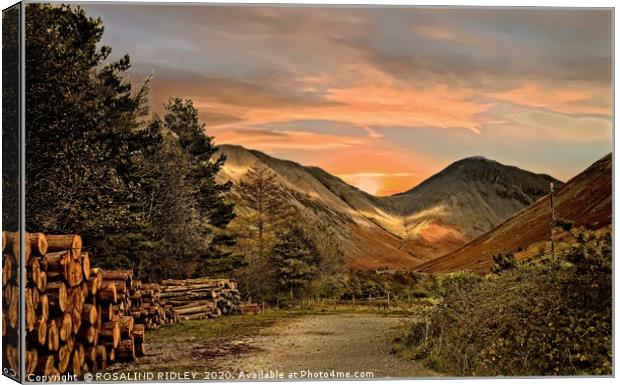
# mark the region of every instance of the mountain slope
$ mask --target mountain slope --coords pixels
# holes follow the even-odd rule
[[[400,213],[404,217],[405,237],[405,248],[414,249],[424,258],[433,258],[454,250],[487,231],[520,210],[530,205],[548,192],[550,181],[557,186],[563,186],[561,182],[547,175],[531,173],[513,166],[507,166],[482,157],[472,157],[457,161],[409,191],[386,198]]]
[[[545,194],[549,181],[561,183],[546,175],[539,175],[481,158],[469,158],[456,162],[418,186],[404,193],[390,197],[376,197],[366,193],[317,167],[306,167],[294,162],[275,158],[258,151],[246,149],[240,146],[222,145],[219,150],[228,158],[217,178],[238,184],[250,167],[261,167],[269,169],[277,175],[277,181],[286,192],[283,198],[303,212],[304,220],[328,223],[338,237],[350,266],[362,268],[374,268],[386,266],[391,268],[414,267],[459,248],[474,238]],[[244,202],[238,195],[232,194],[239,212],[245,211]]]
[[[499,253],[516,252],[516,258],[529,256],[534,246],[545,246],[549,238],[550,208],[549,196],[545,196],[488,232],[477,238],[460,249],[420,266],[416,270],[429,273],[446,272],[464,269],[481,272],[488,271],[492,265],[492,256]],[[611,224],[612,206],[612,156],[609,154],[569,181],[555,192],[554,199],[556,217],[574,221],[576,226],[583,226],[594,230],[604,228]]]
[[[375,268],[385,266],[393,268],[402,267],[413,267],[425,261],[398,247],[401,243],[399,236],[388,231],[362,215],[359,210],[389,219],[392,215],[386,212],[377,198],[370,196],[317,168],[301,166],[297,163],[271,157],[258,151],[248,150],[240,146],[221,145],[219,151],[228,157],[218,177],[222,180],[230,180],[237,185],[250,167],[261,167],[269,169],[276,174],[278,182],[286,193],[283,197],[289,204],[300,209],[305,220],[327,222],[338,238],[345,255],[345,259],[348,265],[360,268]],[[238,210],[244,211],[244,202],[239,196],[233,195]],[[334,189],[335,193],[315,176],[320,174],[324,180],[332,177],[330,187]],[[342,200],[341,195],[350,196],[350,201]]]

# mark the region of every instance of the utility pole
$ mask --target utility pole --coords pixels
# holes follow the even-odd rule
[[[551,253],[552,259],[555,259],[554,236],[555,228],[555,221],[556,223],[554,208],[554,186],[553,182],[550,182],[550,194],[551,216],[551,229],[550,233],[551,245]]]

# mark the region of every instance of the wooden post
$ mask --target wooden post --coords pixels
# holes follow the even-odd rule
[[[554,235],[555,229],[555,221],[556,223],[554,208],[554,186],[553,182],[550,182],[550,194],[551,216],[551,229],[550,233],[551,247],[551,253],[552,259],[555,259]]]
[[[388,293],[387,296],[387,306],[389,310],[390,307],[390,293]]]
[[[264,315],[265,311],[265,302],[263,299],[262,304],[262,312]]]

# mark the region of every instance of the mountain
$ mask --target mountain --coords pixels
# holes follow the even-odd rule
[[[305,167],[297,163],[271,157],[261,152],[231,145],[221,145],[218,150],[228,158],[218,176],[220,180],[229,180],[233,182],[233,186],[239,183],[249,168],[254,167],[266,168],[276,173],[277,181],[286,193],[282,198],[287,200],[289,204],[300,209],[305,221],[319,221],[328,223],[338,238],[348,265],[359,268],[396,267],[413,267],[425,261],[398,247],[402,244],[400,237],[377,224],[371,217],[380,217],[385,222],[392,220],[399,221],[399,217],[389,212],[389,207],[383,205],[379,198],[369,195],[316,167]],[[244,211],[244,202],[238,195],[232,194],[239,210]]]
[[[470,157],[455,162],[409,191],[395,195],[387,199],[400,212],[405,222],[405,248],[415,249],[418,254],[427,259],[437,257],[460,247],[488,230],[548,193],[550,181],[560,188],[563,183],[547,175],[531,173],[513,166],[509,166],[481,157]]]
[[[562,183],[546,175],[535,174],[479,157],[467,158],[454,163],[409,191],[389,197],[377,197],[366,193],[317,167],[307,167],[294,162],[275,158],[258,151],[246,149],[240,146],[221,145],[219,151],[228,158],[218,176],[221,181],[231,180],[234,185],[239,183],[250,167],[261,167],[269,169],[276,174],[278,183],[286,192],[283,197],[290,204],[301,209],[306,220],[328,222],[339,239],[345,254],[348,265],[360,268],[376,268],[386,266],[392,268],[413,267],[457,249],[545,194],[551,180],[558,185]],[[243,212],[245,203],[237,194],[232,195],[237,204],[237,210]]]
[[[549,249],[550,223],[551,212],[550,205],[550,197],[547,195],[458,250],[419,266],[416,270],[430,273],[469,270],[480,272],[487,272],[493,264],[492,258],[495,254],[512,252],[519,259],[532,257],[540,246]],[[583,226],[592,230],[606,229],[611,226],[612,214],[612,156],[610,153],[570,180],[554,193],[554,204],[556,218],[574,221],[574,226]],[[556,237],[559,243],[570,238],[570,234],[559,232]]]

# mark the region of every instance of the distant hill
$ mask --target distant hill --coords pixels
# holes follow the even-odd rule
[[[377,197],[366,193],[319,168],[304,166],[294,162],[275,158],[258,151],[246,149],[240,146],[222,145],[219,151],[227,156],[227,160],[218,177],[238,184],[250,167],[265,167],[277,174],[277,180],[287,193],[284,197],[292,205],[302,209],[308,220],[319,220],[328,223],[337,235],[345,253],[347,262],[350,266],[362,268],[374,268],[386,266],[391,268],[414,267],[457,249],[546,194],[550,180],[560,187],[562,183],[546,175],[536,174],[479,157],[467,158],[454,163],[409,191],[389,197]],[[244,201],[233,193],[239,211],[244,211]]]
[[[417,267],[416,270],[430,273],[455,271],[464,269],[481,272],[488,271],[493,264],[492,257],[497,254],[511,252],[516,253],[517,258],[530,256],[534,247],[545,246],[548,242],[550,230],[550,201],[547,195],[494,228],[461,248],[455,251]],[[554,193],[555,217],[574,221],[575,226],[582,226],[594,230],[601,229],[610,226],[612,219],[612,155],[608,154],[581,173],[573,178]]]
[[[547,175],[532,173],[513,166],[509,166],[481,157],[470,157],[455,162],[410,190],[386,199],[397,209],[404,218],[406,235],[405,247],[414,250],[426,259],[434,258],[456,249],[485,232],[548,193],[550,181],[560,188],[563,183]]]

